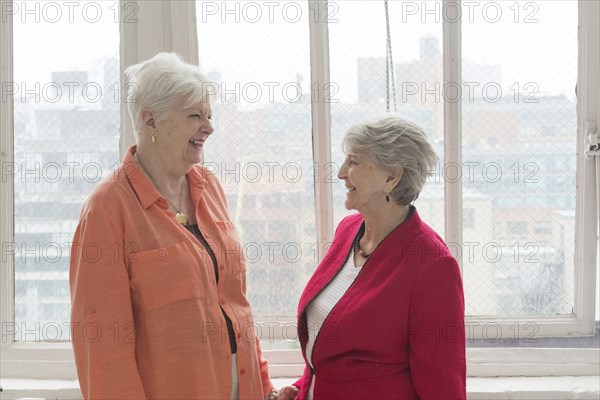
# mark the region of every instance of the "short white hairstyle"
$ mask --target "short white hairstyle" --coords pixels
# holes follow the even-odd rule
[[[175,53],[161,52],[144,62],[128,67],[125,71],[128,84],[127,103],[128,109],[132,122],[134,132],[137,138],[142,126],[142,122],[140,113],[142,109],[149,108],[154,112],[156,120],[160,120],[168,114],[178,108],[187,108],[199,102],[206,102],[210,101],[208,88],[215,86],[197,66],[186,63]]]
[[[392,173],[398,173],[401,167],[403,173],[399,182],[389,195],[399,205],[409,205],[417,199],[426,181],[427,177],[432,175],[438,158],[422,127],[406,119],[396,116],[385,116],[356,124],[349,129],[343,140],[343,149],[346,154],[350,152],[356,154],[369,156],[375,164]]]

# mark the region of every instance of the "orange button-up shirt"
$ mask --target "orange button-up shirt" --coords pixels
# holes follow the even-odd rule
[[[201,166],[196,166],[186,175],[199,227],[215,254],[219,268],[218,285],[210,256],[196,238],[176,220],[167,203],[140,169],[133,156],[137,148],[133,145],[128,151],[124,162],[98,185],[85,203],[73,242],[70,267],[72,340],[81,389],[85,399],[231,399],[231,350],[221,307],[232,320],[237,340],[237,363],[240,399],[262,399],[273,387],[269,378],[267,362],[262,359],[259,343],[254,333],[251,310],[246,295],[246,266],[237,234],[230,219],[223,190],[216,177]]]

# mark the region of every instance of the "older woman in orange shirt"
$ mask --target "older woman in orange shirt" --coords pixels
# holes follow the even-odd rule
[[[122,165],[97,186],[85,204],[75,236],[71,258],[72,338],[79,380],[84,399],[261,399],[273,391],[257,338],[247,336],[252,331],[252,314],[246,295],[246,266],[240,250],[239,240],[228,212],[224,193],[216,177],[200,165],[202,148],[213,131],[206,77],[194,66],[184,63],[175,54],[162,53],[127,70],[131,90],[128,104],[137,143],[129,148]]]

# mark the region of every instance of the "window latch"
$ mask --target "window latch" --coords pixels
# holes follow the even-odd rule
[[[590,158],[594,156],[600,156],[600,137],[598,133],[597,125],[595,121],[589,120],[587,123],[587,130],[586,128],[587,136],[587,144],[585,152],[587,158]]]

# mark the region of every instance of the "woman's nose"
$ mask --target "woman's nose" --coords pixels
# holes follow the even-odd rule
[[[338,171],[337,177],[340,179],[344,179],[346,176],[346,163],[343,163],[340,168],[339,173]]]

